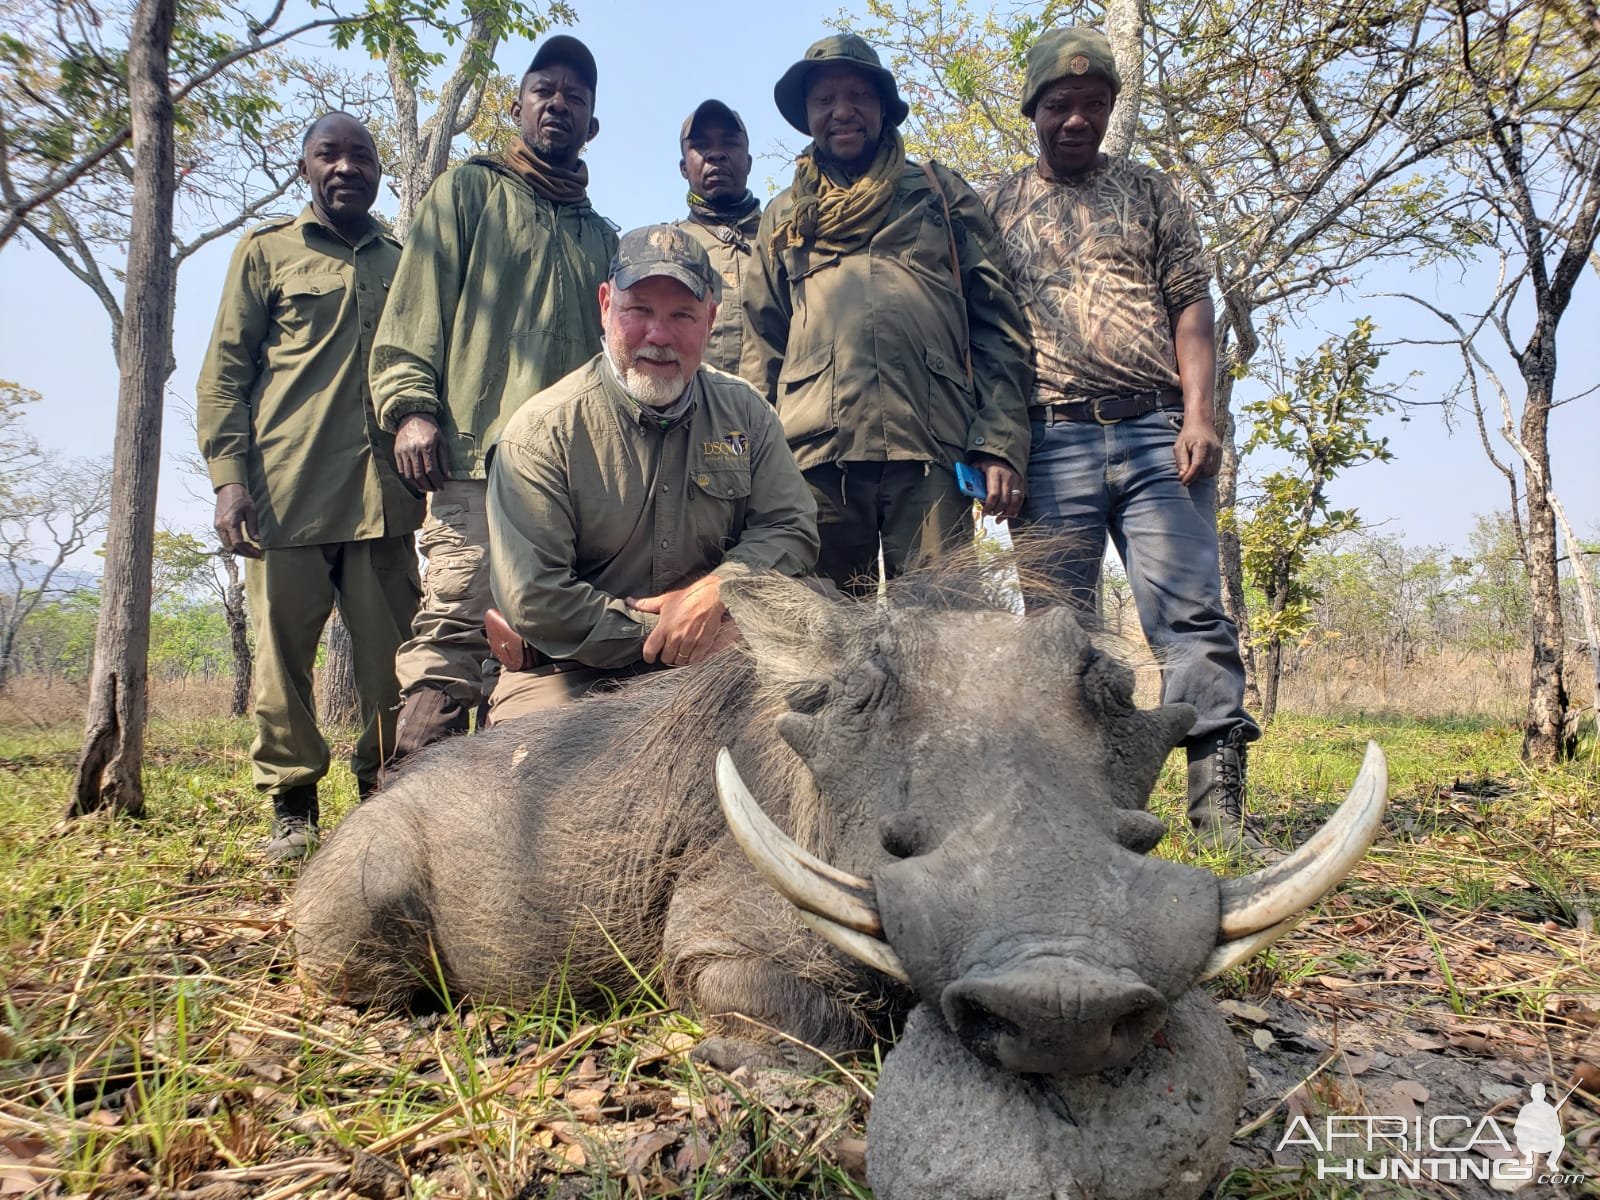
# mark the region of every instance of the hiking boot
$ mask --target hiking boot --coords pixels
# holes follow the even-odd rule
[[[1246,815],[1245,806],[1247,767],[1247,746],[1235,732],[1207,751],[1202,750],[1188,762],[1188,816],[1198,844],[1211,848],[1218,848],[1243,857],[1274,861],[1283,858],[1282,853],[1261,839],[1255,821]]]
[[[273,796],[273,813],[270,838],[263,846],[263,851],[269,860],[284,861],[307,858],[316,848],[320,838],[318,797],[316,785],[305,785],[287,789]]]
[[[404,697],[396,723],[394,751],[384,764],[376,786],[381,787],[387,780],[388,775],[407,758],[425,747],[446,737],[467,733],[471,712],[442,689],[424,686]]]

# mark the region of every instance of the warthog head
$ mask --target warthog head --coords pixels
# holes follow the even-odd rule
[[[786,683],[790,710],[777,718],[776,731],[806,765],[834,829],[827,863],[786,836],[761,812],[726,751],[718,760],[718,792],[733,835],[767,881],[796,906],[805,922],[838,948],[905,982],[979,1060],[1014,1074],[1078,1075],[1125,1065],[1164,1027],[1170,1004],[1196,983],[1263,948],[1347,873],[1376,833],[1384,805],[1381,759],[1371,760],[1339,814],[1286,862],[1228,882],[1207,871],[1147,856],[1165,829],[1144,807],[1164,761],[1195,717],[1186,705],[1138,708],[1131,669],[1096,644],[1068,609],[1056,607],[1023,618],[990,598],[953,596],[934,578],[924,604],[904,581],[889,604],[840,606],[781,579],[742,580],[729,600],[762,675]]]

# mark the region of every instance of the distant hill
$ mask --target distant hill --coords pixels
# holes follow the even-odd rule
[[[101,579],[99,573],[63,567],[59,569],[51,580],[50,592],[54,595],[64,595],[78,591],[98,591]],[[45,564],[33,562],[17,564],[23,588],[33,588],[38,587],[45,575],[47,568]],[[9,570],[0,569],[0,591],[10,591],[14,585]]]

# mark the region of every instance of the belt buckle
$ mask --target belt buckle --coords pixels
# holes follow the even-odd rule
[[[1108,419],[1103,416],[1101,410],[1102,403],[1108,399],[1114,399],[1114,397],[1097,397],[1090,400],[1092,417],[1099,425],[1106,426],[1117,423],[1118,419]]]

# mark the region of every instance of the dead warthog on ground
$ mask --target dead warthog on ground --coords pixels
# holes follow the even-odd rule
[[[433,749],[345,821],[308,865],[296,890],[294,923],[301,968],[313,983],[351,1001],[393,1000],[424,986],[508,1002],[533,999],[556,978],[581,995],[628,990],[635,968],[661,963],[670,1000],[699,1015],[711,1034],[699,1053],[722,1066],[795,1061],[793,1038],[833,1054],[867,1046],[917,1007],[883,1072],[869,1127],[869,1176],[880,1200],[1033,1196],[1182,1197],[1199,1195],[1221,1162],[1243,1092],[1243,1056],[1196,983],[1264,946],[1345,875],[1375,834],[1384,804],[1381,756],[1374,752],[1340,814],[1287,861],[1238,881],[1147,856],[1165,830],[1144,806],[1164,759],[1194,718],[1187,707],[1136,708],[1130,669],[1099,649],[1065,608],[1019,617],[979,567],[897,580],[883,602],[839,603],[775,575],[731,580],[724,594],[745,635],[743,652]]]

